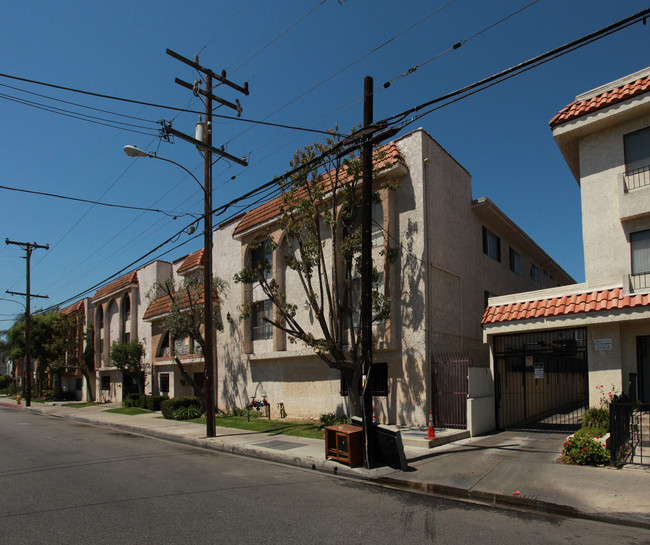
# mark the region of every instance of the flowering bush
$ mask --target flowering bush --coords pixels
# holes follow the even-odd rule
[[[581,465],[588,465],[605,464],[609,462],[610,458],[610,452],[604,448],[601,444],[594,440],[588,432],[581,434],[576,434],[565,443],[562,455],[562,460],[566,463]]]
[[[611,388],[606,392],[604,385],[595,386],[600,393],[600,408],[608,408],[612,401],[614,397],[618,395],[616,391],[615,386],[612,384]]]

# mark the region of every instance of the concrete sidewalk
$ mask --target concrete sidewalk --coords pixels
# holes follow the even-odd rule
[[[120,405],[108,404],[75,409],[64,405],[34,403],[30,408],[17,405],[13,399],[0,397],[0,405],[26,410],[94,425],[101,425],[130,432],[234,454],[249,456],[361,479],[379,484],[426,494],[432,494],[497,506],[592,519],[620,524],[650,528],[650,470],[629,466],[623,469],[572,466],[556,463],[567,435],[558,433],[506,432],[460,440],[430,449],[404,446],[410,470],[404,472],[385,467],[369,470],[349,467],[325,458],[324,441],[217,427],[215,438],[206,438],[205,427],[194,424],[162,419],[158,413],[130,416],[105,412]],[[420,432],[426,437],[426,428]]]

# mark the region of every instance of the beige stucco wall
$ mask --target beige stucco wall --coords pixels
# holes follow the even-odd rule
[[[650,113],[621,123],[616,123],[593,134],[589,134],[580,139],[579,143],[583,226],[583,238],[586,281],[591,286],[614,282],[621,282],[623,276],[631,273],[629,233],[650,228],[650,194],[645,190],[635,190],[625,195],[622,175],[625,171],[623,135],[650,126]],[[627,202],[632,199],[636,200],[637,207],[642,200],[641,208],[645,211],[645,217],[632,218],[621,221],[620,201],[624,209],[636,207]],[[624,212],[629,218],[632,212]]]

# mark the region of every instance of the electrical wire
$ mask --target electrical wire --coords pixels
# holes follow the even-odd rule
[[[397,124],[411,114],[419,111],[427,107],[461,95],[472,94],[487,87],[503,81],[526,71],[531,68],[539,66],[554,59],[608,36],[646,19],[650,14],[650,7],[629,17],[542,54],[459,89],[416,106],[402,112],[383,119],[379,123]],[[419,115],[408,122],[405,126],[435,110],[429,110],[423,114]]]
[[[130,99],[100,93],[96,93],[73,88],[10,75],[8,74],[0,73],[0,77],[52,88],[85,95],[127,103],[168,110],[174,111],[182,113],[204,114],[204,111],[196,111],[178,107],[157,104],[149,102]],[[255,125],[262,125],[321,134],[328,134],[327,131],[289,125],[285,124],[268,122],[261,120],[255,120],[247,118],[213,114],[213,117],[234,121],[249,123]]]
[[[513,12],[469,37],[463,40],[457,42],[448,48],[425,61],[408,69],[406,72],[384,83],[382,88],[388,88],[392,83],[413,73],[427,64],[443,56],[448,53],[458,49],[468,42],[509,19],[539,2],[539,0],[533,0],[532,2]]]
[[[44,196],[66,200],[87,203],[102,206],[116,208],[159,213],[163,214],[174,219],[181,216],[196,216],[190,213],[175,214],[171,212],[158,209],[117,204],[113,203],[108,203],[86,199],[39,191],[31,190],[0,185],[0,189],[17,192],[35,195]]]

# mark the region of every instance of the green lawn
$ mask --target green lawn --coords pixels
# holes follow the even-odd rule
[[[123,407],[121,408],[108,409],[104,412],[107,412],[119,414],[132,415],[149,414],[153,412],[153,411],[147,409],[136,407]]]
[[[324,439],[324,431],[319,429],[317,424],[286,421],[269,420],[264,418],[251,418],[250,422],[247,421],[247,417],[223,416],[216,416],[215,420],[216,426],[254,431],[268,433],[318,439]],[[206,419],[204,417],[191,420],[191,422],[206,425]]]

